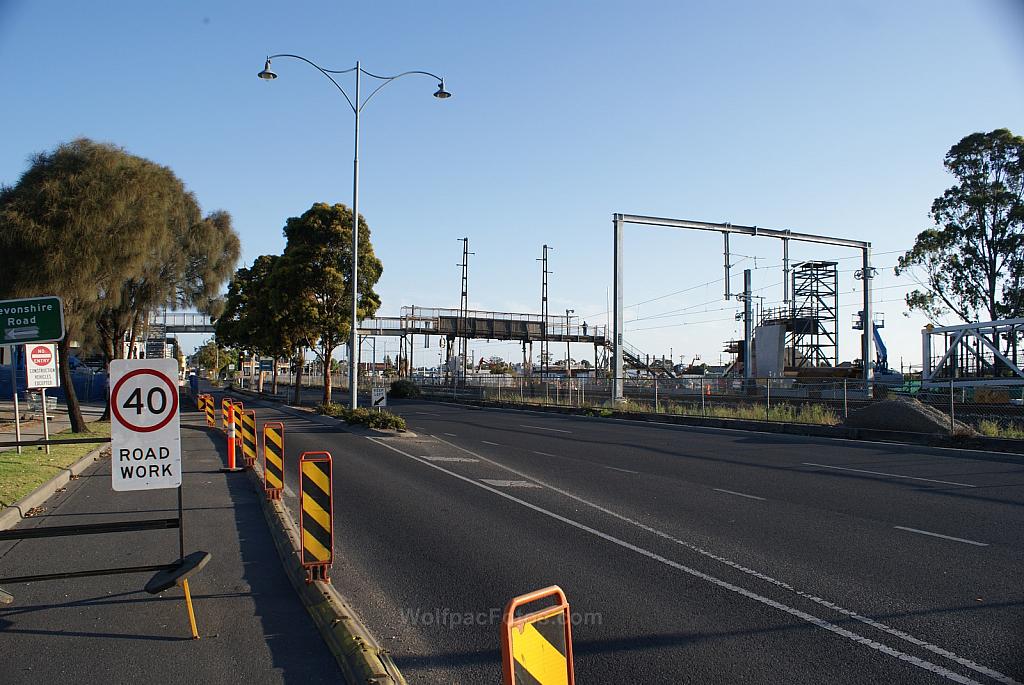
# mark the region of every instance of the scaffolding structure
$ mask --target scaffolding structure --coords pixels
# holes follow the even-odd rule
[[[838,280],[837,261],[805,261],[794,265],[791,274],[791,289],[792,297],[789,308],[776,308],[765,310],[760,318],[760,326],[784,326],[786,333],[786,367],[792,369],[834,367],[839,364],[838,330]]]

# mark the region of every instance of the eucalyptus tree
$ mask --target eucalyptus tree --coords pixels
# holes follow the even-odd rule
[[[348,337],[351,329],[352,273],[352,211],[343,204],[316,203],[301,216],[288,218],[284,231],[287,243],[279,265],[276,298],[290,301],[290,313],[294,315],[295,328],[323,364],[323,403],[330,403],[332,394],[330,369],[333,353]],[[380,297],[373,289],[383,271],[382,263],[374,254],[369,227],[361,215],[358,222],[359,237],[358,314],[360,319],[373,316],[380,305]]]

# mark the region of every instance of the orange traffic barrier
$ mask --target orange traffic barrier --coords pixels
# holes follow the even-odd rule
[[[220,471],[231,472],[243,471],[236,465],[236,452],[237,442],[235,420],[236,406],[229,398],[222,402],[222,411],[224,411],[224,419],[227,442],[227,467]]]
[[[501,640],[503,685],[522,685],[539,682],[548,685],[574,685],[574,672],[572,646],[570,607],[564,593],[557,585],[515,597],[508,604],[503,615]],[[527,605],[553,598],[557,603],[516,617],[516,612]]]
[[[263,452],[264,458],[263,465],[265,492],[268,500],[281,500],[284,484],[284,427],[282,422],[266,422],[263,426]]]
[[[332,457],[328,451],[303,452],[299,460],[300,535],[302,544],[301,563],[306,569],[306,582],[310,584],[314,580],[329,581],[328,570],[333,561],[333,509],[332,486]]]

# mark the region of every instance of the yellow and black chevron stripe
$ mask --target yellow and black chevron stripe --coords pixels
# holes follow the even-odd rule
[[[243,411],[241,422],[241,429],[243,456],[250,463],[255,461],[256,457],[256,421],[255,410]]]
[[[302,562],[307,565],[322,564],[330,564],[333,560],[333,529],[331,495],[331,463],[328,459],[301,460],[301,498]]]
[[[207,425],[209,427],[215,427],[216,424],[214,410],[214,401],[212,396],[208,395],[204,395],[204,408]]]
[[[278,423],[272,424],[268,423],[263,426],[264,444],[264,464],[265,490],[279,490],[283,488],[283,457],[284,453],[283,442],[283,425]]]
[[[513,660],[514,685],[570,685],[565,638],[565,612],[560,608],[557,613],[525,623],[521,628],[512,628],[511,649]]]

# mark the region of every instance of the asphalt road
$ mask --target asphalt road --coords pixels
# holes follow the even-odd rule
[[[577,676],[580,683],[859,683],[1024,682],[1024,461],[1002,455],[610,421],[410,402],[393,409],[406,416],[417,438],[373,438],[341,432],[311,420],[260,407],[259,420],[285,420],[287,476],[294,494],[297,456],[301,450],[327,449],[334,455],[336,552],[333,580],[388,649],[412,683],[478,683],[499,681],[499,611],[513,595],[557,583],[566,591],[573,608]]]

